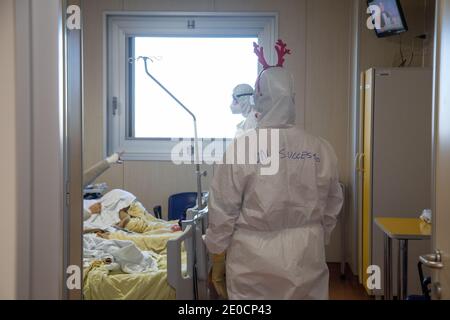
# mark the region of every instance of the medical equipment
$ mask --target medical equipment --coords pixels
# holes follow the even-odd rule
[[[149,72],[148,65],[149,60],[153,62],[152,58],[148,57],[140,56],[137,58],[130,58],[128,62],[132,63],[140,60],[144,60],[145,70],[146,74],[160,87],[180,106],[192,117],[194,126],[194,147],[195,159],[197,182],[197,206],[198,210],[202,210],[204,207],[202,201],[202,189],[201,180],[203,176],[206,176],[206,171],[202,172],[200,167],[199,144],[198,140],[197,119],[193,112],[188,108],[177,98],[163,85]],[[193,255],[194,260],[193,267],[193,276],[196,280],[196,254]],[[197,300],[198,294],[196,285],[196,281],[194,281],[194,296]],[[196,246],[195,242],[196,240],[195,235],[192,239],[194,249]]]
[[[86,186],[83,191],[83,195],[85,200],[92,199],[98,199],[102,197],[108,189],[108,185],[105,183],[101,183],[99,184],[95,184]]]

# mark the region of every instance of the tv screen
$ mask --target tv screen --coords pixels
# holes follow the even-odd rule
[[[394,35],[402,33],[408,31],[408,27],[405,19],[402,7],[399,0],[368,0],[369,9],[371,5],[374,10],[370,10],[372,13],[372,20],[374,24],[376,33],[378,37],[385,37]]]

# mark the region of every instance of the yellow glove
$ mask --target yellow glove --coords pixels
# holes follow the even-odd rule
[[[219,296],[224,299],[228,299],[228,295],[227,292],[225,275],[226,271],[225,264],[225,260],[226,254],[222,253],[217,255],[216,254],[212,255],[212,261],[213,263],[211,273],[211,279],[215,289]]]

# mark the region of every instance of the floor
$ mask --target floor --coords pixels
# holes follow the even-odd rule
[[[366,294],[365,290],[361,284],[359,284],[357,277],[354,276],[351,271],[347,267],[345,278],[341,280],[340,264],[336,263],[337,264],[329,264],[330,276],[330,283],[329,296],[330,300],[368,300],[373,299]]]
[[[358,283],[358,278],[354,276],[348,267],[347,267],[345,279],[341,279],[340,264],[338,263],[330,263],[328,265],[330,273],[330,283],[329,296],[330,300],[369,300],[374,299],[366,294],[366,292],[362,285]],[[211,285],[210,290],[213,300],[218,299],[212,286]]]

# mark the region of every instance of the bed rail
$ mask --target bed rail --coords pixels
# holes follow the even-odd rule
[[[196,257],[195,266],[196,270],[195,275],[195,281],[197,296],[199,300],[209,300],[209,291],[208,280],[210,263],[208,251],[203,240],[203,236],[206,232],[208,224],[208,207],[202,210],[192,209],[188,210],[187,215],[186,214],[188,221],[182,222],[194,226],[195,230],[195,242],[191,245],[195,246],[195,259]]]
[[[193,254],[192,239],[194,235],[194,226],[188,225],[179,237],[168,241],[167,246],[167,265],[168,283],[176,290],[176,300],[195,300],[194,287],[194,273]],[[185,244],[185,248],[187,255],[187,259],[186,274],[184,274],[181,258],[181,250],[183,241]]]
[[[207,216],[208,210],[207,208],[200,211],[196,209],[189,209],[187,213],[187,220],[182,221],[183,233],[177,238],[168,241],[167,250],[168,282],[176,291],[176,300],[194,300],[196,299],[205,300],[209,299],[208,284],[209,256],[202,237],[204,235],[207,225]],[[187,255],[187,273],[183,274],[181,259],[181,250],[183,241]]]

